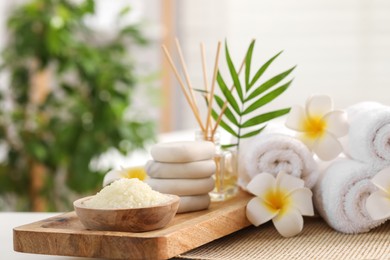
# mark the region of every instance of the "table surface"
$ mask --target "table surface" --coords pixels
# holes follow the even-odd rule
[[[69,260],[92,259],[90,258],[71,257],[61,256],[55,256],[32,254],[21,253],[13,251],[13,228],[19,226],[31,223],[57,215],[62,213],[47,213],[17,212],[0,212],[0,240],[1,244],[0,249],[0,259],[21,259],[54,260]],[[132,166],[132,162],[137,163],[147,161],[149,155],[145,152],[134,153],[129,159],[128,157],[124,158],[115,154],[106,156],[109,157],[110,165],[102,165],[105,167],[114,167],[110,164]],[[186,140],[192,140],[194,135],[195,130],[191,129],[191,130],[180,131],[171,133],[167,133],[159,135],[159,142],[170,142]]]
[[[60,256],[55,256],[32,254],[21,253],[13,251],[13,228],[22,225],[27,224],[54,216],[61,213],[32,213],[0,212],[0,240],[1,244],[0,249],[0,259],[15,260],[55,260],[74,260],[91,259],[89,258],[72,257]]]
[[[57,215],[62,213],[47,213],[17,212],[0,212],[0,240],[1,244],[0,249],[0,259],[21,259],[58,260],[69,260],[92,259],[90,258],[71,257],[61,256],[55,256],[32,254],[21,253],[13,251],[13,228],[19,226],[31,223]],[[159,142],[169,142],[193,139],[194,131],[196,130],[186,130],[177,132],[161,134],[159,137]],[[149,155],[144,152],[140,152],[139,154],[135,153],[131,158],[126,158],[126,163],[132,162],[133,161],[139,164],[139,161],[146,161]],[[123,158],[115,154],[116,155],[108,155],[110,158],[110,162],[116,165],[121,165],[132,166],[132,164],[128,165],[124,163]],[[103,165],[106,167],[112,167],[112,165]]]
[[[390,230],[390,221],[367,233],[352,235],[336,232],[319,219],[313,218],[305,219],[305,227],[300,235],[290,239],[282,239],[272,224],[272,222],[258,227],[249,227],[200,247],[185,254],[186,259],[242,259],[245,255],[247,259],[359,259],[390,259],[390,242],[389,238]],[[39,255],[21,253],[13,251],[13,233],[12,229],[17,226],[27,224],[57,215],[62,213],[30,213],[0,212],[0,259],[9,259],[13,260],[17,259],[58,260],[80,260],[89,258],[59,256]]]

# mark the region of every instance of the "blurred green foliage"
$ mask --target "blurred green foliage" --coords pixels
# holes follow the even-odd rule
[[[48,201],[48,210],[58,210],[59,201],[64,201],[70,206],[68,194],[59,194],[63,184],[70,192],[83,193],[94,192],[101,187],[103,175],[90,168],[90,161],[113,147],[125,154],[133,150],[144,147],[145,142],[154,137],[154,125],[149,121],[142,121],[126,118],[125,113],[131,102],[131,96],[139,77],[135,71],[135,63],[129,52],[132,46],[146,45],[147,41],[142,34],[139,25],[130,25],[123,27],[113,39],[106,41],[84,23],[86,16],[94,14],[95,6],[93,0],[87,0],[79,4],[66,0],[34,0],[13,11],[8,20],[9,40],[2,54],[2,71],[10,74],[10,86],[1,92],[0,131],[0,138],[5,148],[5,158],[0,164],[0,196],[16,195],[16,210],[31,210],[31,202],[29,192],[31,184],[30,171],[33,163],[38,163],[46,168],[47,174],[41,195]],[[42,103],[37,104],[30,101],[32,77],[38,73],[47,70],[51,74],[50,84],[52,88]],[[132,9],[126,8],[118,16],[124,15]],[[62,178],[64,183],[55,181]]]

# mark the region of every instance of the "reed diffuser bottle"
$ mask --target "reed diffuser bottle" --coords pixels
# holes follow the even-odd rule
[[[215,154],[214,159],[216,166],[216,170],[214,176],[215,183],[215,187],[213,191],[209,193],[212,201],[223,201],[228,199],[236,195],[238,191],[237,181],[238,177],[237,166],[237,155],[236,151],[232,150],[226,150],[222,148],[220,141],[220,132],[216,131],[213,135],[210,131],[206,132],[199,130],[195,134],[195,139],[199,141],[203,140],[213,142],[215,145]]]

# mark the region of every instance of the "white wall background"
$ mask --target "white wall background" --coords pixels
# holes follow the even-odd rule
[[[227,39],[235,62],[238,66],[251,39],[257,39],[255,53],[256,59],[252,61],[254,69],[279,51],[284,50],[267,75],[270,77],[294,65],[299,65],[293,73],[295,80],[291,87],[277,100],[265,109],[273,109],[303,103],[310,94],[317,93],[329,94],[334,98],[336,107],[342,108],[363,100],[374,100],[390,105],[390,60],[390,1],[386,0],[298,0],[292,1],[276,0],[175,0],[176,33],[181,43],[194,87],[203,88],[203,82],[200,59],[199,42],[205,42],[210,78],[217,41]],[[115,12],[116,7],[128,3],[133,5],[134,13],[130,20],[134,21],[138,19],[145,21],[145,31],[153,40],[151,47],[138,51],[139,69],[146,72],[155,72],[160,70],[162,55],[160,44],[164,31],[161,27],[161,7],[163,2],[158,0],[120,0],[116,1],[98,0],[104,8],[98,8],[101,19],[96,22],[97,27],[106,28],[110,21],[110,13]],[[177,84],[175,84],[173,100],[174,130],[196,127],[196,122]],[[27,0],[0,1],[0,50],[3,46],[6,38],[5,21],[9,7]],[[140,89],[141,94],[157,99],[159,95],[159,81],[153,89]],[[135,102],[145,109],[151,105],[139,97]],[[160,115],[159,111],[148,110],[156,118]],[[0,87],[4,87],[4,79],[0,79]],[[201,105],[203,100],[198,100]]]
[[[266,109],[280,108],[294,104],[303,104],[308,96],[315,93],[327,94],[333,97],[336,107],[343,108],[359,101],[372,100],[390,105],[390,0],[319,0],[315,1],[305,0],[286,1],[282,0],[196,0],[179,0],[178,30],[194,85],[203,87],[199,50],[199,44],[202,40],[208,49],[210,75],[217,40],[227,39],[235,61],[238,66],[251,39],[256,38],[255,56],[259,59],[253,61],[253,65],[263,63],[279,51],[284,50],[268,75],[271,76],[297,64],[297,68],[293,73],[295,80],[291,87],[282,96]],[[177,118],[176,128],[185,128],[197,126],[194,118],[186,108],[186,113]],[[182,101],[176,103],[179,109],[187,105]]]

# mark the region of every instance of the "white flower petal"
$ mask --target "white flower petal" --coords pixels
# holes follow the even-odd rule
[[[306,112],[309,117],[322,117],[333,109],[333,104],[332,100],[329,96],[325,95],[315,95],[313,96],[307,100],[306,107]]]
[[[377,173],[371,180],[375,185],[390,196],[390,167],[389,167],[387,168],[386,168]]]
[[[303,219],[298,210],[294,208],[291,208],[283,214],[280,214],[271,220],[273,221],[275,227],[280,234],[285,237],[289,237],[294,236],[301,232],[303,228]]]
[[[338,140],[331,134],[327,133],[325,133],[322,137],[317,139],[317,142],[313,145],[313,150],[321,160],[326,161],[331,160],[337,157],[343,150],[342,146]]]
[[[104,176],[103,183],[103,187],[104,187],[108,185],[118,179],[123,178],[121,171],[122,170],[111,170]]]
[[[247,188],[247,190],[254,195],[261,197],[264,195],[264,192],[275,187],[276,183],[274,176],[268,173],[261,173],[257,175],[248,183]]]
[[[297,135],[297,139],[301,140],[310,150],[312,150],[317,140],[318,139],[312,138],[310,138],[304,133]]]
[[[332,111],[325,115],[323,119],[325,120],[326,124],[326,131],[332,133],[334,136],[339,137],[345,136],[348,132],[349,128],[349,126],[347,118],[347,113],[344,111],[338,110],[334,110],[336,111]]]
[[[299,188],[303,188],[304,186],[304,181],[301,179],[287,174],[283,172],[279,172],[276,179],[276,185],[279,190],[281,190],[287,194]]]
[[[295,190],[289,194],[290,198],[292,199],[293,207],[297,208],[300,211],[301,215],[308,216],[313,216],[314,214],[313,204],[312,199],[312,193],[310,189],[306,188],[301,188]]]
[[[304,131],[304,123],[306,119],[304,108],[300,106],[292,106],[290,111],[287,117],[285,124],[288,128],[298,131]]]
[[[278,213],[279,211],[272,210],[269,206],[268,208],[266,204],[260,197],[255,197],[248,202],[246,209],[246,215],[248,219],[253,225],[258,226],[270,220],[275,217]]]
[[[367,198],[366,203],[366,209],[369,214],[373,220],[378,220],[385,219],[390,217],[390,199],[389,195],[380,190],[375,192],[374,192]]]

